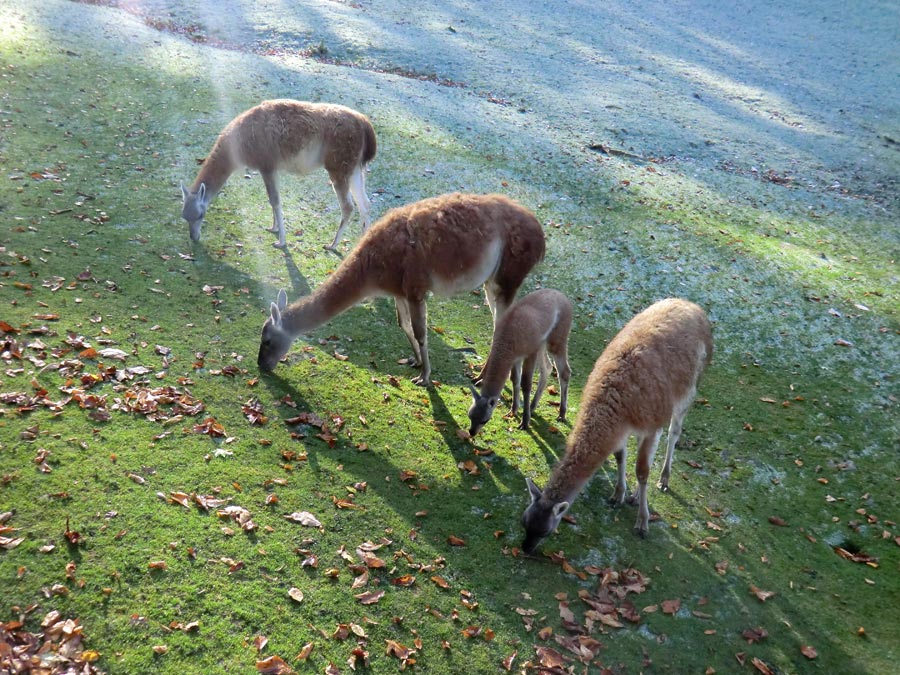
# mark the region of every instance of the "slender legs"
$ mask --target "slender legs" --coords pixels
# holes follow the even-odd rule
[[[414,383],[421,386],[428,386],[430,382],[430,364],[427,347],[426,312],[426,305],[424,300],[418,301],[412,301],[401,298],[396,298],[396,304],[398,323],[406,335],[412,347],[416,363],[421,369],[419,376],[412,378]]]
[[[262,177],[265,185],[269,201],[273,211],[273,225],[268,231],[278,234],[278,242],[273,245],[280,248],[286,247],[286,242],[284,220],[280,196],[277,185],[276,177],[274,172],[261,172]]]

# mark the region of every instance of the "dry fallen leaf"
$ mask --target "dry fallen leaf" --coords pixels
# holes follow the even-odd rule
[[[286,675],[292,672],[288,664],[276,654],[265,659],[256,662],[256,667],[258,672],[264,675]]]
[[[802,646],[800,651],[806,658],[811,659],[815,659],[818,655],[817,651],[814,647],[807,645]]]
[[[360,594],[354,596],[361,604],[366,605],[374,604],[381,600],[385,593],[382,589],[378,591],[371,591]]]
[[[754,585],[751,585],[750,590],[760,601],[764,602],[775,595],[776,593],[760,589]]]
[[[304,595],[302,591],[295,587],[291,587],[288,592],[289,597],[298,603],[302,603],[304,599]]]
[[[312,514],[306,511],[296,512],[284,516],[284,518],[308,527],[321,527],[322,525],[320,521]]]

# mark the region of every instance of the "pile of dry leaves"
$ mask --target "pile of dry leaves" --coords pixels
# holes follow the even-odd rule
[[[98,652],[84,649],[82,643],[83,638],[82,627],[77,619],[62,619],[60,613],[54,610],[48,613],[41,623],[41,632],[32,633],[23,629],[23,620],[14,620],[0,623],[0,672],[16,674],[25,673],[33,675],[102,675],[93,664],[100,656]]]

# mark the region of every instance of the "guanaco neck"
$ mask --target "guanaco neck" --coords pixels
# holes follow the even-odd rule
[[[544,490],[544,495],[555,503],[566,501],[571,503],[605,460],[619,448],[627,437],[627,429],[618,420],[609,407],[594,400],[583,403],[589,407],[579,418],[569,438],[565,455],[556,466]]]
[[[218,193],[232,173],[238,168],[234,155],[231,149],[231,139],[229,134],[222,134],[217,139],[213,147],[201,166],[195,181],[190,188],[191,192],[197,192],[201,184],[205,184],[207,192],[211,197]]]
[[[325,323],[335,316],[374,294],[376,290],[367,280],[365,257],[360,255],[357,248],[344,263],[311,294],[296,301],[287,307],[282,314],[282,328],[290,335],[295,337],[311,330]]]
[[[485,370],[482,374],[481,396],[485,397],[496,396],[500,394],[511,371],[516,356],[505,342],[502,335],[497,335],[498,339],[492,347]]]

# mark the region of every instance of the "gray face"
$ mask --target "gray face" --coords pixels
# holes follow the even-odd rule
[[[470,428],[469,432],[471,436],[476,435],[490,419],[499,401],[499,397],[485,397],[478,395],[473,395],[473,403],[468,412],[468,416],[470,420]]]
[[[259,369],[264,372],[272,372],[276,367],[280,361],[288,352],[293,341],[280,329],[275,325],[271,317],[265,321],[263,326],[260,345],[257,362]]]
[[[182,186],[183,201],[182,216],[188,223],[189,227],[189,234],[192,241],[199,241],[201,228],[208,205],[206,198],[206,188],[202,183],[200,189],[196,192],[192,192]]]
[[[539,544],[557,528],[563,516],[569,508],[569,502],[555,503],[543,497],[541,490],[528,478],[527,483],[531,502],[523,514],[522,519],[522,525],[525,532],[525,537],[522,543],[522,550],[527,554],[533,554]]]

